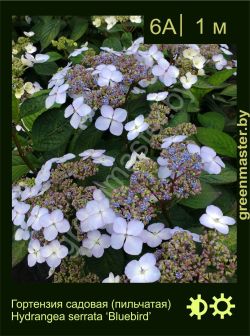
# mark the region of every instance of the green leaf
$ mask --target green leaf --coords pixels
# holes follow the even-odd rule
[[[86,258],[86,264],[90,272],[92,272],[96,274],[102,279],[108,277],[109,273],[112,272],[116,275],[121,275],[124,273],[125,261],[124,254],[122,249],[118,250],[116,250],[109,248],[110,249],[106,249],[104,255],[100,258],[96,258],[92,257],[90,258]]]
[[[13,241],[12,244],[12,267],[13,267],[20,262],[21,262],[26,255],[27,253],[28,242],[23,240],[21,241]]]
[[[212,85],[206,80],[208,79],[203,78],[199,78],[197,82],[195,84],[194,83],[192,87],[194,87],[202,89],[212,89],[216,87]]]
[[[172,119],[171,118],[168,124],[169,127],[174,127],[182,123],[190,122],[189,121],[189,116],[187,112],[185,111],[180,111],[179,113],[178,111]]]
[[[199,100],[195,98],[196,99],[189,100],[189,102],[187,106],[187,112],[192,113],[199,112],[200,110],[200,105]]]
[[[56,38],[60,30],[61,24],[61,20],[59,19],[51,19],[49,20],[43,24],[40,35],[40,39],[42,50],[46,48],[51,42],[53,40]]]
[[[61,109],[53,109],[45,112],[36,119],[33,125],[32,132],[32,137],[33,141],[34,149],[40,151],[48,151],[53,150],[63,145],[68,142],[72,134],[73,129],[68,120],[64,116],[64,111]]]
[[[198,99],[194,93],[190,90],[185,90],[180,89],[176,90],[177,94],[172,98],[172,96],[170,102],[172,106],[173,104],[173,109],[178,112],[179,111],[183,110],[184,111],[192,113],[198,112],[200,109],[200,103]],[[177,93],[181,93],[184,99],[180,100],[179,94]],[[195,90],[195,88],[191,88],[194,90]],[[179,106],[182,104],[183,104],[183,106]],[[174,107],[176,104],[176,108]],[[176,95],[176,99],[175,97]]]
[[[49,59],[44,63],[48,63],[53,62],[62,58],[63,56],[57,52],[51,51],[49,52],[48,52],[45,54],[49,56]]]
[[[107,32],[112,33],[120,32],[124,31],[124,29],[122,25],[118,23],[119,24],[116,24],[109,30],[108,31],[106,27],[98,27],[98,29],[104,32],[105,32],[109,31]]]
[[[40,16],[39,19],[40,19],[45,23],[49,23],[49,21],[54,17],[52,16]]]
[[[21,157],[20,157],[16,151],[12,152],[12,182],[14,182],[16,181],[29,172],[30,169],[29,168],[25,163]]]
[[[233,84],[234,85],[230,85],[223,90],[220,94],[223,95],[232,97],[236,97],[237,95],[237,85]]]
[[[236,70],[235,71],[235,67],[234,69],[226,69],[219,71],[215,72],[213,75],[208,78],[208,83],[215,86],[218,86],[225,82],[227,79],[231,77]]]
[[[206,208],[208,205],[212,204],[214,200],[215,200],[219,197],[220,193],[219,191],[214,188],[210,185],[205,183],[202,183],[202,189],[201,193],[195,196],[189,197],[188,199],[184,199],[179,202],[180,204],[191,208],[198,209]]]
[[[114,49],[112,50],[121,51],[123,49],[121,43],[119,39],[115,37],[110,37],[108,38],[103,41],[103,45],[101,46],[106,47]]]
[[[221,195],[217,198],[213,204],[220,208],[222,211],[224,215],[228,215],[231,216],[227,213],[235,209],[235,216],[236,214],[237,206],[237,202],[236,197],[237,193],[235,189],[228,185],[229,186],[222,187],[224,186],[220,186]]]
[[[55,74],[57,72],[58,68],[57,64],[54,62],[44,62],[46,63],[35,64],[34,67],[35,72],[40,75],[47,75],[47,76]]]
[[[24,117],[22,118],[22,122],[25,127],[28,131],[31,131],[33,124],[37,117],[42,114],[46,110],[45,105],[45,101],[44,104],[44,108],[42,108],[42,104],[40,105],[41,109],[37,110],[39,111],[31,114],[28,114]],[[35,98],[40,96],[44,96],[46,100],[47,94],[48,94],[50,90],[42,90],[38,92],[34,94],[33,94],[32,98]],[[58,108],[62,105],[55,103],[52,108]],[[33,109],[29,110],[32,111],[32,110]]]
[[[15,96],[13,92],[12,94],[12,121],[18,122],[19,120],[19,102],[17,98]]]
[[[35,120],[43,113],[43,111],[41,112],[37,112],[33,114],[29,115],[25,116],[27,117],[22,118],[22,120],[23,124],[28,131],[31,131],[32,128]]]
[[[191,233],[195,233],[200,235],[204,233],[204,226],[201,225],[200,222],[197,222],[197,226],[193,226],[188,228],[188,229]]]
[[[50,151],[42,152],[42,161],[44,162],[52,158],[56,157],[60,157],[69,152],[68,150],[66,153],[66,149],[68,144],[66,142],[65,144]]]
[[[76,17],[74,17],[71,22],[71,30],[72,28],[70,39],[76,41],[82,37],[85,33],[87,31],[88,25],[88,20],[84,18]]]
[[[40,36],[42,32],[44,25],[45,24],[43,20],[40,17],[40,20],[36,22],[34,26],[33,25],[32,30],[35,34],[32,38],[32,42],[36,43],[40,41]]]
[[[128,112],[129,118],[129,120],[132,120],[139,115],[142,114],[145,116],[147,115],[150,109],[149,105],[146,99],[145,100],[145,95],[140,95],[140,96],[130,100],[127,102],[126,107],[125,107]]]
[[[216,129],[200,127],[199,126],[196,136],[200,143],[204,145],[208,146],[214,149],[217,153],[222,155],[231,157],[236,158],[237,154],[237,145],[234,139],[229,135],[223,132]]]
[[[228,165],[224,168],[222,168],[221,173],[217,175],[215,174],[209,174],[203,171],[200,177],[201,180],[210,184],[225,184],[232,183],[237,181],[237,170],[232,167]]]
[[[154,83],[149,85],[146,89],[147,93],[154,93],[158,91],[163,91],[165,87],[163,83],[158,80]]]
[[[114,174],[111,172],[110,176],[103,181],[104,182],[99,183],[99,185],[104,194],[109,198],[110,198],[114,189],[117,189],[123,186],[129,186],[129,179],[125,177],[124,178],[124,173],[120,170],[116,171],[118,172],[114,172]],[[114,175],[115,173],[115,177]]]
[[[218,71],[209,77],[205,79],[199,79],[199,81],[195,84],[194,84],[190,90],[190,92],[198,99],[196,100],[201,100],[202,97],[213,90],[213,89],[217,89],[220,88],[223,83],[229,78],[230,78],[235,71],[235,69],[226,69],[224,70]]]
[[[195,220],[194,216],[191,216],[183,206],[176,204],[169,210],[169,215],[171,222],[174,226],[178,226],[184,228],[188,228],[194,226],[195,222]]]
[[[228,234],[226,235],[221,235],[220,238],[223,243],[227,246],[232,253],[237,253],[237,227],[235,224],[234,226],[230,226],[230,229]]]
[[[41,113],[45,111],[46,111],[45,102],[46,99],[48,95],[48,90],[43,90],[39,92],[40,94],[36,96],[32,96],[31,98],[27,99],[21,104],[20,109],[20,117],[23,118],[29,115],[31,115],[37,113]]]
[[[82,152],[87,149],[95,148],[97,143],[100,139],[102,135],[102,132],[97,130],[94,126],[95,125],[90,125],[86,130],[82,130],[78,129],[73,138],[69,146],[69,152],[76,154],[78,154]]]
[[[123,47],[128,48],[131,46],[132,42],[132,33],[128,32],[124,32],[121,37],[121,40]]]
[[[194,102],[199,102],[203,96],[207,93],[211,91],[211,89],[203,89],[195,87],[192,87],[190,90],[190,91],[193,95],[193,96],[195,99],[194,98]],[[194,107],[195,107],[194,112],[198,112],[200,110],[197,107],[198,104],[196,103]],[[189,111],[192,112],[192,110]]]
[[[127,152],[127,138],[125,134],[121,135],[122,136],[118,139],[120,140],[118,142],[116,138],[110,134],[108,140],[107,137],[102,138],[98,143],[99,146],[107,151],[107,153],[109,152],[110,154],[108,155],[112,155],[111,153],[117,152],[116,153],[120,154],[124,152]],[[124,166],[123,163],[122,166]]]
[[[24,135],[25,136],[20,135],[23,133],[16,133],[16,135],[17,139],[21,146],[28,146],[30,144],[28,138]]]
[[[225,119],[224,119],[223,115],[217,112],[208,112],[206,113],[197,115],[198,119],[198,120],[202,126],[217,129],[222,131],[224,127],[225,123]]]
[[[16,150],[12,150],[12,182],[14,182],[18,180],[22,177],[26,175],[30,170],[30,169],[19,155],[19,154]],[[35,169],[40,167],[41,165],[41,160],[34,156],[34,154],[30,152],[25,155],[25,157],[29,162]],[[18,139],[19,137],[19,142],[24,144],[25,146],[24,140],[26,139],[22,139],[17,135]]]
[[[82,53],[78,55],[74,57],[75,56],[71,56],[70,59],[72,63],[73,64],[75,64],[73,65],[81,63],[82,60],[84,56],[84,53]]]
[[[47,93],[48,95],[51,90],[52,89],[44,89],[39,91],[38,91],[33,94],[32,96],[33,97],[31,98],[36,97],[46,94]]]

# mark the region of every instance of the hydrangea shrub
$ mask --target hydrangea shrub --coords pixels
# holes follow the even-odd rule
[[[236,282],[236,205],[235,194],[237,145],[235,141],[237,93],[235,47],[222,44],[146,44],[143,37],[143,18],[139,16],[42,17],[13,17],[12,68],[12,182],[13,266],[25,258],[27,266],[35,270],[44,269],[50,281],[68,283],[145,283],[158,282],[163,283]]]

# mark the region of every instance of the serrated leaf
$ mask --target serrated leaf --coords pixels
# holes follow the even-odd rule
[[[23,160],[18,154],[17,152],[12,152],[12,182],[14,182],[21,178],[22,176],[26,175],[29,171],[30,170]]]
[[[31,115],[37,113],[41,113],[45,111],[46,109],[45,105],[45,101],[48,95],[48,91],[46,90],[43,91],[45,92],[41,91],[39,95],[35,96],[32,97],[27,99],[21,104],[20,109],[20,117],[23,118],[29,115]]]
[[[207,206],[211,204],[220,196],[220,192],[214,188],[210,185],[205,183],[202,183],[202,189],[201,193],[195,196],[190,197],[186,199],[184,199],[179,202],[180,204],[191,208],[198,209],[206,208]]]
[[[57,64],[54,62],[44,62],[46,63],[35,64],[34,67],[35,72],[40,75],[45,75],[47,76],[55,74],[57,72],[58,68]]]
[[[50,151],[62,146],[69,141],[70,136],[72,135],[73,129],[70,124],[68,120],[64,116],[64,111],[61,109],[53,109],[45,112],[36,119],[33,125],[32,132],[32,137],[34,149],[40,151]]]
[[[219,130],[223,130],[225,123],[225,119],[222,114],[221,114],[217,112],[208,112],[206,113],[197,115],[198,119],[198,120],[202,126],[207,127],[214,128]]]
[[[119,24],[115,24],[110,30],[108,30],[109,33],[113,33],[120,32],[124,31],[124,29],[122,25],[118,23]],[[98,27],[98,29],[104,31],[102,32],[106,32],[107,30],[107,28],[105,27]]]
[[[223,95],[232,97],[236,97],[237,95],[237,85],[233,84],[234,85],[230,85],[223,90],[220,94]]]
[[[147,93],[154,93],[158,91],[164,91],[165,87],[165,85],[161,82],[158,80],[154,83],[149,85],[146,89]]]
[[[236,70],[234,69],[223,69],[225,70],[218,71],[213,74],[213,75],[208,78],[208,83],[215,86],[218,86],[225,82],[227,79],[231,77]]]
[[[49,20],[45,22],[41,30],[40,35],[40,39],[42,50],[46,48],[51,42],[53,40],[56,38],[60,30],[61,24],[61,23],[60,19],[49,19]]]
[[[85,33],[87,31],[88,25],[88,21],[87,19],[78,17],[74,17],[72,20],[71,24],[72,30],[70,38],[75,41],[76,41],[82,37]]]
[[[92,272],[96,274],[102,279],[108,277],[109,273],[112,272],[116,275],[121,275],[124,273],[125,261],[124,254],[123,250],[115,250],[111,248],[105,250],[104,255],[100,258],[96,258],[92,257],[90,258],[86,258],[86,262],[88,269]]]
[[[60,157],[64,155],[66,153],[67,143],[65,143],[65,144],[50,151],[42,152],[42,154],[43,162],[44,162],[52,158],[56,157]],[[68,150],[67,153],[69,152]]]
[[[196,87],[202,89],[212,89],[216,87],[212,85],[206,80],[208,79],[200,78],[199,78],[197,82],[195,84],[194,83],[192,87]]]
[[[49,56],[49,59],[44,63],[48,63],[53,62],[62,58],[63,56],[57,52],[51,51],[49,52],[48,52],[45,54]]]
[[[171,98],[171,100],[170,101],[173,106],[172,108],[178,112],[183,110],[184,111],[192,113],[195,113],[199,111],[200,109],[200,103],[198,99],[191,90],[182,90],[178,89],[176,98]],[[179,91],[183,96],[184,99],[180,101],[178,93]],[[195,90],[195,88],[191,88],[194,90]],[[182,104],[183,104],[183,106],[179,106]],[[176,108],[175,106],[176,104]]]
[[[217,153],[222,155],[231,157],[236,158],[237,154],[237,145],[235,140],[229,135],[221,131],[215,129],[209,128],[199,127],[196,136],[200,143],[204,145],[208,146],[214,149]]]
[[[135,119],[138,115],[142,114],[145,116],[147,115],[150,109],[149,105],[146,99],[145,100],[145,95],[140,95],[139,97],[128,101],[125,108],[128,112],[129,118],[129,120],[131,120]]]
[[[25,128],[29,131],[31,131],[32,128],[35,121],[44,111],[40,111],[42,112],[33,113],[35,114],[27,115],[26,117],[22,118],[22,121]]]
[[[69,151],[75,154],[78,154],[82,152],[87,149],[96,148],[97,143],[100,139],[102,135],[102,132],[97,130],[94,126],[95,125],[91,125],[85,130],[77,130],[71,142],[69,147]]]
[[[71,56],[70,59],[73,65],[81,63],[82,60],[84,56],[83,52],[82,54],[80,54],[74,57],[75,56]]]
[[[187,112],[192,113],[199,112],[200,110],[200,105],[198,100],[197,99],[193,99],[192,101],[191,99],[187,107]]]
[[[22,117],[22,121],[25,127],[28,131],[31,131],[34,122],[42,113],[46,111],[46,109],[41,109],[41,110],[35,113],[28,115],[23,118]],[[60,108],[62,106],[59,104],[55,103],[50,109],[56,108]],[[45,90],[43,91],[48,91],[49,93],[49,90]]]
[[[13,267],[20,262],[21,262],[26,255],[27,253],[28,242],[23,240],[21,241],[13,241],[12,244],[12,267]]]
[[[218,71],[206,79],[200,79],[195,85],[194,84],[190,90],[195,97],[199,100],[214,89],[216,89],[220,88],[225,81],[232,76],[232,75],[235,71],[235,69],[223,69],[225,70]]]
[[[114,50],[118,51],[122,51],[123,48],[122,47],[121,43],[119,39],[115,37],[110,37],[108,38],[103,41],[103,45],[101,46],[111,48]]]
[[[177,112],[175,116],[171,119],[169,121],[168,126],[170,127],[174,127],[182,123],[184,123],[189,122],[189,118],[190,120],[188,113],[185,111],[179,111],[181,112]]]
[[[40,19],[40,20],[36,22],[34,26],[33,25],[32,30],[35,34],[32,38],[32,42],[35,43],[39,42],[40,40],[40,36],[42,32],[44,26],[44,22]]]
[[[54,17],[52,16],[40,16],[39,18],[45,23],[49,23],[49,21]]]
[[[230,186],[224,187],[222,186],[220,187],[221,195],[215,200],[214,205],[215,205],[221,209],[224,215],[229,215],[228,212],[233,209],[235,208],[235,214],[236,212],[237,205],[236,196],[236,191]]]
[[[221,173],[216,175],[217,174],[209,174],[205,172],[202,172],[200,179],[205,182],[211,184],[225,184],[232,183],[237,181],[237,171],[233,167],[227,166],[224,168],[222,168]]]
[[[188,229],[191,233],[195,233],[201,235],[204,231],[204,227],[200,225],[200,222],[198,226],[193,226],[188,228]]]
[[[111,172],[111,176],[103,182],[99,183],[99,185],[105,195],[109,198],[110,198],[114,189],[117,189],[123,186],[128,186],[129,184],[129,179],[124,177],[124,173],[120,170],[114,173],[116,173],[116,176],[112,175],[112,173]]]
[[[131,46],[132,42],[132,33],[128,32],[124,32],[121,37],[121,40],[123,47],[128,48]]]
[[[12,182],[14,182],[18,180],[22,177],[26,175],[30,170],[30,169],[16,150],[12,151]],[[33,153],[27,153],[25,156],[25,157],[29,162],[32,166],[35,169],[40,167],[42,165],[41,164],[40,160],[36,157],[35,157]],[[21,144],[20,136],[19,139],[19,140]],[[24,142],[24,141],[25,140],[21,141]]]
[[[225,244],[232,253],[236,253],[237,251],[237,227],[235,224],[234,226],[230,226],[230,229],[228,234],[226,235],[222,235],[220,236],[220,240]]]
[[[190,228],[188,227],[194,226],[195,222],[195,218],[188,213],[186,209],[182,206],[178,204],[175,204],[169,211],[169,215],[171,222],[174,225],[172,226],[177,226],[185,228]]]

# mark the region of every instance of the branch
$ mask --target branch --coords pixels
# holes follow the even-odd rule
[[[32,172],[35,172],[35,169],[32,164],[28,159],[24,153],[20,143],[18,139],[17,134],[15,127],[16,126],[12,126],[12,137],[15,144],[17,148],[19,154],[22,159],[28,167]]]

